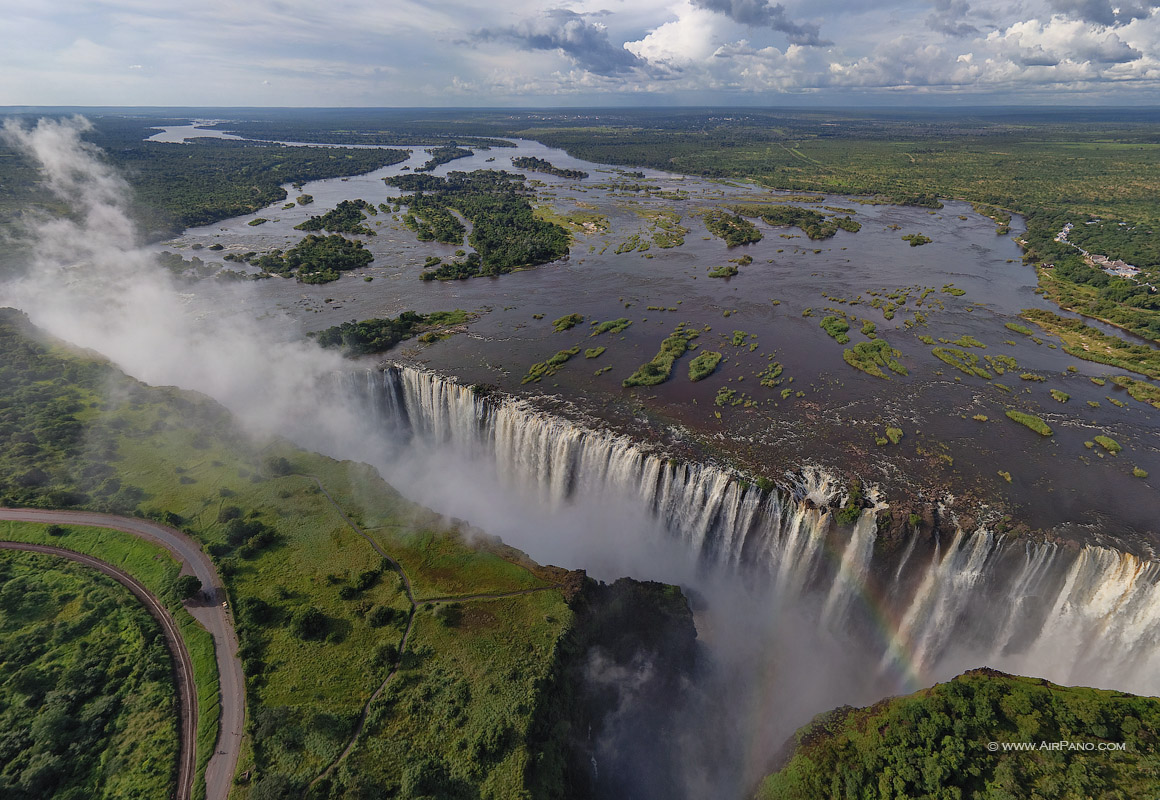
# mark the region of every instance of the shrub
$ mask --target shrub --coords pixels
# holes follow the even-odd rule
[[[1013,410],[1009,410],[1005,412],[1007,417],[1019,423],[1044,436],[1051,436],[1054,432],[1043,420],[1036,416]]]
[[[184,600],[190,600],[196,597],[202,590],[202,583],[195,575],[182,575],[177,580],[175,586],[177,592],[180,598]]]

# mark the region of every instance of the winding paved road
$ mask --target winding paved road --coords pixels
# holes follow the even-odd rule
[[[226,800],[231,789],[240,753],[245,715],[245,687],[236,634],[229,611],[224,605],[226,597],[224,586],[213,562],[194,539],[175,529],[144,519],[80,511],[0,508],[0,520],[98,527],[119,530],[163,547],[182,565],[182,572],[194,574],[202,583],[205,601],[184,604],[189,613],[211,633],[214,643],[220,683],[221,713],[219,735],[215,751],[206,768],[206,800]],[[192,768],[187,783],[192,784]],[[67,551],[70,557],[80,555]]]

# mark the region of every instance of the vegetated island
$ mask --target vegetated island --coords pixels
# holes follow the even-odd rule
[[[586,178],[590,175],[586,171],[573,169],[559,168],[548,161],[537,157],[524,156],[512,158],[511,162],[513,167],[517,169],[538,172],[552,175],[558,177],[577,180]]]
[[[861,229],[861,224],[847,215],[843,217],[825,215],[817,211],[790,205],[768,204],[742,204],[730,206],[730,210],[741,216],[759,218],[771,226],[783,226],[798,227],[812,240],[821,240],[832,238],[839,229],[855,233]]]
[[[435,312],[424,314],[407,311],[394,318],[376,318],[359,322],[351,321],[309,334],[323,348],[340,349],[345,356],[354,357],[385,352],[401,341],[417,336],[423,343],[431,343],[450,335],[449,328],[466,324],[478,315],[459,309],[448,312]]]
[[[1114,691],[1054,685],[1042,679],[1012,676],[990,669],[977,669],[915,694],[885,700],[869,708],[844,707],[822,714],[795,733],[795,748],[782,768],[765,779],[756,795],[757,800],[819,800],[837,797],[993,797],[1144,797],[1155,791],[1160,760],[1155,744],[1160,736],[1160,706],[1155,700]],[[1063,747],[1040,747],[1040,743],[1064,743]]]
[[[432,148],[428,151],[429,159],[422,165],[415,168],[414,172],[429,172],[441,165],[462,158],[474,155],[472,150],[459,147],[455,142],[450,142],[446,145]]]
[[[202,543],[216,560],[234,613],[246,686],[248,724],[238,781],[249,797],[340,797],[358,794],[455,797],[467,778],[503,797],[556,797],[589,786],[594,745],[579,731],[600,730],[609,712],[609,689],[586,668],[598,651],[616,671],[647,661],[659,667],[634,694],[616,692],[614,707],[643,717],[656,711],[651,698],[691,679],[697,637],[688,605],[678,588],[624,579],[607,586],[559,568],[541,566],[492,538],[468,534],[403,499],[365,465],[337,461],[273,440],[253,439],[219,405],[196,393],[144,386],[104,363],[72,355],[62,344],[43,338],[18,311],[0,311],[0,399],[5,425],[25,420],[39,442],[0,440],[0,496],[5,504],[81,508],[147,516],[177,526]],[[12,602],[37,601],[38,612],[6,616],[4,623],[36,628],[20,638],[18,659],[32,656],[34,640],[70,646],[118,621],[109,611],[92,616],[96,628],[46,627],[47,600],[22,591]],[[51,673],[31,673],[0,685],[4,713],[25,714],[27,693],[46,690]],[[93,671],[65,670],[55,680],[71,692],[120,692]],[[117,562],[107,549],[115,536],[77,530],[63,536],[66,545]],[[23,771],[43,797],[44,781],[98,762],[78,758],[46,762],[54,771]],[[121,785],[149,786],[148,759],[128,758],[117,770]],[[56,743],[94,734],[98,728],[53,724],[43,732]],[[152,669],[152,656],[129,660],[110,654],[130,671]],[[106,651],[98,648],[83,662],[96,670]],[[677,722],[662,711],[655,735]],[[101,636],[111,649],[124,646],[122,636]]]
[[[366,266],[373,261],[373,256],[361,241],[347,239],[337,233],[322,237],[311,233],[288,251],[274,250],[265,254],[254,254],[246,261],[267,273],[285,277],[294,276],[300,282],[310,284],[321,284],[338,280],[342,272]]]
[[[340,201],[336,208],[320,216],[314,216],[295,226],[295,230],[308,231],[323,231],[374,236],[375,232],[363,224],[367,213],[374,217],[378,213],[373,205],[362,199]]]
[[[704,218],[706,226],[710,233],[719,238],[723,239],[730,248],[760,241],[763,237],[762,233],[750,222],[738,214],[718,209],[705,213]]]
[[[407,206],[409,214],[441,231],[447,231],[452,243],[462,243],[463,227],[456,219],[454,227],[450,223],[452,209],[461,214],[473,225],[467,241],[476,250],[457,261],[426,270],[419,276],[424,280],[452,280],[505,274],[519,268],[543,264],[565,257],[568,253],[569,233],[560,226],[537,218],[528,199],[530,193],[523,175],[495,170],[478,170],[470,173],[453,171],[444,178],[428,175],[409,174],[384,178],[387,183],[411,194],[402,196],[398,202]]]

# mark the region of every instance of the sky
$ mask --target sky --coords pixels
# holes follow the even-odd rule
[[[485,2],[393,0],[201,0],[189,4],[150,0],[0,0],[5,45],[0,55],[0,105],[146,106],[397,106],[774,105],[1157,105],[1160,99],[1160,2],[1137,0],[575,0]]]

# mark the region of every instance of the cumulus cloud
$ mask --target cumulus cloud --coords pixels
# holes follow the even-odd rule
[[[1047,64],[1067,61],[1100,65],[1125,63],[1142,58],[1142,52],[1132,47],[1114,31],[1095,28],[1081,21],[1054,17],[1046,22],[1031,20],[1014,24],[1004,31],[992,33],[986,41],[999,52],[1015,61],[1030,64]]]
[[[1156,8],[1160,7],[1160,3],[1126,0],[1114,3],[1110,0],[1050,0],[1050,4],[1053,9],[1072,18],[1109,27],[1123,25],[1135,20],[1149,17]]]
[[[508,41],[524,49],[554,51],[560,52],[582,68],[597,75],[610,76],[626,73],[644,64],[635,54],[610,40],[607,28],[603,23],[591,21],[584,15],[562,8],[548,10],[533,18],[526,19],[511,27],[480,30],[473,35],[477,41]]]
[[[719,29],[720,16],[708,10],[696,7],[687,1],[675,9],[676,19],[664,23],[649,32],[643,39],[626,43],[625,48],[640,58],[655,64],[662,64],[673,67],[680,67],[704,61],[712,56],[722,42],[722,35]]]
[[[691,0],[695,6],[722,14],[741,24],[753,27],[768,27],[785,34],[791,43],[806,46],[825,46],[833,43],[821,39],[819,26],[811,23],[797,23],[790,19],[783,5],[779,3],[772,4],[767,0]]]

